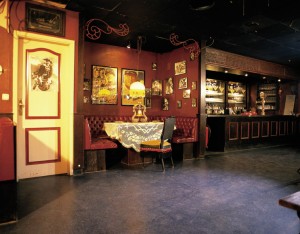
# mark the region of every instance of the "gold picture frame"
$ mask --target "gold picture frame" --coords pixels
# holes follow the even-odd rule
[[[183,61],[177,62],[174,64],[175,74],[176,75],[185,74],[186,72],[186,62],[185,60]]]
[[[179,79],[178,88],[181,89],[186,89],[188,85],[187,86],[188,81],[187,77],[183,77],[185,78],[181,78]]]
[[[138,81],[144,84],[145,84],[145,71],[141,70],[129,69],[122,68],[121,73],[122,80],[122,84],[121,99],[122,105],[132,105],[144,103],[144,98],[131,98],[130,95],[130,85],[135,82]]]
[[[113,67],[104,66],[96,65],[92,65],[92,96],[91,100],[92,104],[101,104],[116,105],[117,103],[118,78],[118,69]]]
[[[25,24],[25,28],[29,31],[33,31],[41,33],[50,34],[63,37],[64,35],[65,37],[65,20],[66,22],[65,12],[63,11],[58,10],[38,5],[27,3],[26,2]]]

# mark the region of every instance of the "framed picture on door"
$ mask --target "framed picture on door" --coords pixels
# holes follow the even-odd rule
[[[35,49],[26,49],[26,81],[27,85],[26,89],[25,110],[25,117],[28,119],[51,119],[60,118],[60,72],[60,54],[50,50],[46,48],[39,48]]]

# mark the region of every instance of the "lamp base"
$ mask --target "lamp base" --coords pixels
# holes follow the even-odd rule
[[[145,116],[146,109],[145,105],[141,104],[135,104],[133,107],[133,113],[134,113],[132,117],[132,122],[147,122],[147,118],[148,119],[146,115]]]

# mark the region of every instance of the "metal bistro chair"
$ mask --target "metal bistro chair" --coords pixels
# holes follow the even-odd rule
[[[140,151],[143,162],[143,167],[144,165],[144,157],[148,155],[152,156],[152,161],[154,156],[159,156],[155,158],[157,158],[161,160],[162,168],[163,171],[165,171],[164,158],[169,157],[170,157],[172,168],[174,168],[174,165],[172,155],[172,150],[171,143],[167,141],[171,140],[173,134],[175,123],[175,117],[169,117],[165,119],[162,134],[160,139],[142,142],[141,143]]]

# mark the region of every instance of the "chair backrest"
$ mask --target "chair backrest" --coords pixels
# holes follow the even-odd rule
[[[164,126],[161,138],[162,144],[163,142],[164,141],[172,138],[172,137],[175,125],[175,121],[176,121],[175,117],[169,117],[167,118],[166,118],[164,122]]]

